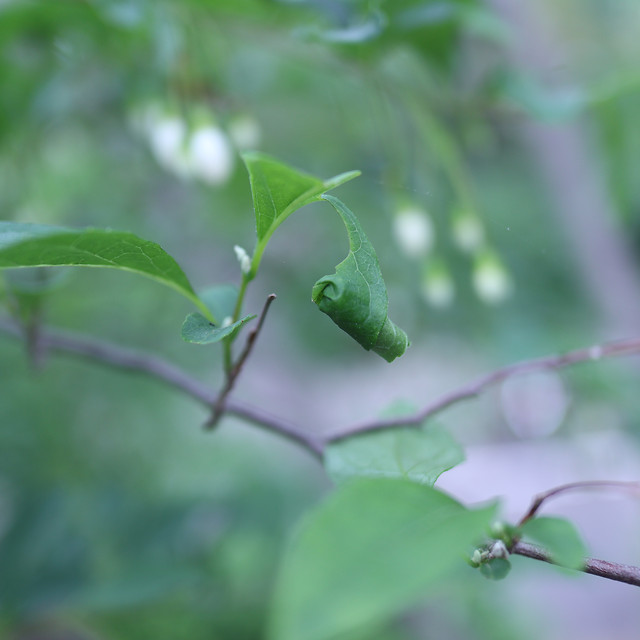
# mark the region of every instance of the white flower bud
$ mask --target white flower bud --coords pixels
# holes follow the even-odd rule
[[[228,131],[231,139],[237,148],[241,150],[255,149],[259,146],[262,135],[260,125],[255,119],[247,115],[235,117],[229,124]]]
[[[394,219],[393,226],[394,235],[398,244],[409,257],[422,257],[426,255],[434,244],[435,236],[433,225],[426,211],[416,207],[408,207],[398,211]]]
[[[239,262],[242,273],[247,274],[251,271],[251,260],[245,249],[238,245],[234,245],[234,251]]]
[[[471,561],[474,565],[478,566],[482,563],[484,559],[482,553],[479,549],[476,548],[473,552],[472,556],[471,557]]]
[[[501,262],[496,255],[488,251],[481,253],[477,258],[472,277],[474,290],[480,299],[487,304],[497,304],[503,301],[510,295],[512,288],[512,284],[509,275]]]
[[[188,157],[192,174],[207,183],[217,185],[227,182],[231,175],[235,164],[234,152],[225,134],[220,128],[213,126],[207,126],[197,129],[191,136],[188,147]]]
[[[426,302],[433,307],[441,309],[449,307],[453,302],[455,295],[455,288],[454,283],[445,265],[440,262],[433,262],[427,266],[423,279],[421,292]]]
[[[184,147],[186,135],[186,126],[183,120],[177,117],[162,117],[157,119],[152,119],[148,124],[148,131],[150,147],[158,163],[169,171],[183,178],[189,177],[189,163]]]
[[[482,247],[485,237],[483,226],[479,218],[475,214],[465,213],[454,216],[452,231],[453,239],[458,248],[467,253],[471,253]]]

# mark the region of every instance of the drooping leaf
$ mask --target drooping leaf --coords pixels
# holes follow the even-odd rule
[[[324,458],[325,469],[333,481],[339,484],[353,477],[368,477],[403,478],[419,484],[432,485],[443,472],[450,469],[464,460],[464,453],[461,447],[447,431],[430,426],[424,426],[420,428],[397,428],[356,436],[333,443],[327,447]]]
[[[462,557],[472,544],[482,537],[494,515],[495,509],[468,510],[448,496],[434,489],[402,480],[388,479],[358,479],[343,485],[310,514],[287,553],[276,589],[269,636],[273,640],[327,640],[363,626],[383,621],[402,612],[414,604],[441,580],[466,566]]]
[[[158,245],[127,232],[102,229],[76,229],[61,227],[0,221],[0,268],[60,266],[80,266],[113,268],[138,273],[154,279],[174,289],[193,302],[208,316],[209,311],[196,294],[184,273],[175,260]]]
[[[217,325],[211,322],[201,314],[197,313],[192,313],[187,316],[182,326],[181,336],[184,341],[197,344],[210,344],[215,343],[232,336],[245,324],[256,317],[256,315],[247,315],[236,322],[228,325]]]
[[[360,175],[359,171],[347,172],[324,181],[292,168],[264,154],[256,152],[249,152],[242,155],[249,174],[255,212],[258,243],[263,248],[269,238],[275,230],[290,214],[306,205],[320,200],[323,194]]]
[[[388,300],[386,288],[375,251],[365,234],[355,215],[338,199],[328,194],[321,197],[328,201],[340,215],[347,229],[350,248],[348,255],[336,268],[336,274],[325,276],[316,282],[312,291],[312,299],[334,322],[367,350],[372,350],[389,362],[402,355],[409,345],[407,334],[390,320],[387,314]]]
[[[567,520],[560,518],[542,516],[531,519],[524,524],[521,530],[522,534],[543,546],[550,555],[554,563],[567,568],[580,569],[584,566],[584,560],[587,554],[587,549],[581,537],[572,523]]]

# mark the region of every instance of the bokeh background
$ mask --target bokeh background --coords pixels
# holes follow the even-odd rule
[[[411,350],[392,365],[362,350],[310,302],[311,285],[343,258],[348,247],[340,221],[326,205],[313,205],[291,217],[275,235],[247,298],[247,312],[259,310],[268,292],[279,294],[261,338],[236,390],[236,396],[315,431],[375,417],[397,399],[420,405],[490,369],[514,361],[636,335],[640,330],[640,38],[640,8],[636,0],[298,0],[5,0],[0,3],[0,217],[4,220],[127,229],[160,244],[177,259],[197,288],[240,280],[233,245],[253,249],[254,224],[248,180],[238,152],[254,147],[323,178],[357,168],[364,174],[336,192],[355,211],[377,249],[389,291],[391,316],[412,338]],[[278,563],[296,522],[331,488],[319,464],[290,444],[229,419],[212,434],[199,429],[207,412],[159,382],[54,355],[34,368],[21,342],[0,333],[0,638],[21,639],[262,638]],[[501,496],[504,518],[516,520],[535,494],[560,483],[588,479],[637,480],[640,474],[638,360],[589,363],[569,371],[517,378],[476,400],[453,408],[439,418],[466,447],[468,461],[442,477],[439,485],[469,505]],[[366,638],[637,638],[640,614],[634,589],[586,576],[573,577],[522,558],[504,583],[471,578]],[[219,350],[182,343],[178,333],[189,304],[150,281],[107,270],[4,273],[5,314],[31,312],[41,322],[162,355],[212,385],[221,384]],[[628,497],[600,493],[560,499],[549,510],[576,521],[594,556],[640,565],[640,508]]]

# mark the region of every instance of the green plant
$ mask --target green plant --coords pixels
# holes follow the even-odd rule
[[[24,287],[12,285],[16,325],[4,324],[2,329],[20,332],[19,326],[32,327],[26,336],[46,349],[70,350],[119,367],[132,368],[159,377],[209,405],[213,414],[207,424],[212,427],[229,412],[296,441],[323,460],[328,474],[339,487],[306,517],[285,558],[268,624],[273,640],[320,640],[375,626],[404,611],[435,586],[460,571],[463,554],[489,578],[504,578],[508,572],[512,552],[640,586],[640,570],[590,559],[574,528],[565,520],[535,517],[543,502],[557,493],[608,483],[582,483],[558,488],[539,498],[518,525],[496,524],[497,504],[470,509],[433,487],[439,475],[459,463],[464,457],[461,448],[447,432],[433,425],[434,414],[473,395],[517,372],[576,364],[593,358],[594,349],[577,351],[558,357],[526,362],[499,370],[417,411],[396,410],[385,419],[316,436],[235,402],[229,396],[257,338],[274,295],[268,297],[257,324],[248,335],[244,347],[235,356],[233,346],[257,314],[243,314],[245,293],[257,275],[269,239],[287,217],[309,203],[327,201],[338,213],[346,226],[350,250],[334,275],[320,278],[312,288],[312,299],[334,322],[364,347],[390,362],[404,353],[408,345],[407,335],[387,318],[387,295],[376,254],[355,215],[338,199],[325,193],[359,175],[354,171],[324,181],[301,172],[259,153],[247,153],[244,157],[250,177],[256,219],[257,241],[252,257],[236,246],[241,269],[241,286],[222,284],[197,294],[176,261],[159,246],[129,233],[100,229],[79,230],[0,221],[0,264],[1,268],[69,266],[104,267],[136,272],[171,287],[200,309],[186,318],[182,328],[182,339],[196,344],[222,344],[225,383],[218,395],[159,360],[140,358],[114,348],[33,328],[34,299],[48,296],[46,285],[26,293]],[[599,347],[598,358],[640,352],[638,340]],[[521,538],[542,542],[544,549],[531,546]],[[639,489],[632,483],[609,483],[617,487]]]

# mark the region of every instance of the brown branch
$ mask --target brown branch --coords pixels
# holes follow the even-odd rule
[[[624,583],[636,586],[640,586],[640,567],[621,564],[611,562],[593,558],[585,558],[583,568],[579,570],[589,574]],[[555,564],[548,553],[542,549],[534,545],[519,541],[512,546],[511,553],[512,553],[552,564]]]
[[[631,491],[640,494],[640,482],[608,481],[580,481],[559,486],[538,495],[534,499],[528,511],[521,519],[517,526],[520,527],[535,516],[545,501],[554,496],[564,493],[577,490],[611,488]]]
[[[266,316],[271,305],[277,296],[272,293],[267,298],[263,307],[257,326],[249,334],[244,349],[236,362],[228,373],[225,385],[214,403],[211,415],[205,424],[205,428],[211,429],[218,423],[224,412],[227,399],[234,386],[235,382],[251,352],[264,323]]]
[[[300,445],[321,459],[324,448],[333,441],[358,433],[408,424],[418,424],[428,417],[460,401],[476,396],[488,387],[514,374],[566,366],[600,358],[634,354],[640,352],[640,340],[629,340],[570,352],[564,355],[522,362],[495,371],[462,388],[443,397],[408,419],[372,423],[324,437],[314,436],[299,427],[232,399],[226,399],[224,411],[266,430],[286,438]],[[57,330],[42,330],[39,338],[43,349],[99,362],[124,371],[143,373],[182,391],[206,406],[213,406],[219,397],[200,381],[173,365],[158,357],[119,347],[103,341]],[[583,572],[640,587],[640,568],[587,557]],[[509,551],[513,553],[553,564],[549,554],[534,545],[517,540]],[[535,514],[545,500],[559,493],[597,483],[574,483],[555,488],[537,497],[528,513]],[[6,318],[0,318],[0,332],[18,339],[24,339],[24,334],[16,323]],[[623,485],[627,488],[637,488],[637,483],[599,482],[598,486]]]
[[[628,339],[576,350],[564,354],[523,361],[495,370],[437,399],[413,415],[402,417],[375,421],[339,429],[324,435],[326,442],[334,442],[358,434],[390,428],[406,426],[418,426],[427,419],[462,401],[476,397],[488,388],[502,382],[513,375],[566,367],[585,362],[640,353],[640,339]]]
[[[64,331],[48,329],[42,330],[39,337],[42,348],[58,353],[99,362],[120,370],[145,374],[183,392],[209,408],[217,401],[217,394],[199,380],[159,357],[120,347],[106,342]],[[302,446],[318,457],[322,455],[323,443],[319,438],[294,425],[238,401],[228,400],[225,408],[226,412],[271,432],[278,434]],[[18,339],[24,339],[24,334],[14,322],[6,318],[0,318],[0,332]]]

